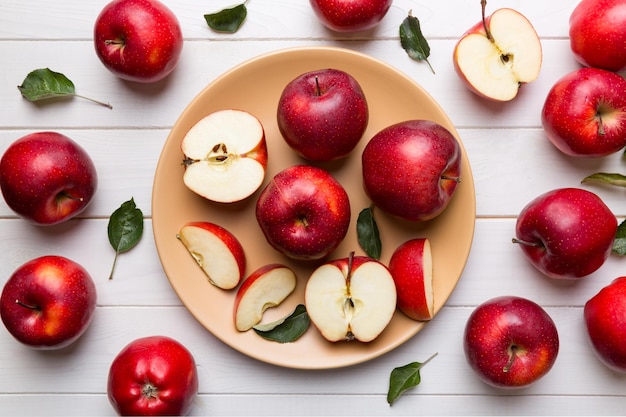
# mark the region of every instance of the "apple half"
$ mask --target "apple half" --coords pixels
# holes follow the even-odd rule
[[[254,115],[242,110],[228,109],[217,111],[206,116],[197,122],[181,140],[181,149],[184,155],[183,163],[185,167],[183,182],[192,191],[209,200],[222,203],[228,203],[240,201],[250,196],[260,187],[265,177],[267,165],[267,147],[264,128],[261,123]]]
[[[295,272],[287,266],[280,264],[268,264],[261,267],[256,270],[246,278],[236,293],[234,307],[234,317],[235,327],[240,331],[246,331],[250,329],[261,321],[266,309],[280,305],[294,290],[297,282],[297,278]]]

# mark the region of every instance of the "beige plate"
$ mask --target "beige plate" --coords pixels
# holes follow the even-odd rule
[[[364,90],[370,109],[369,126],[359,146],[346,160],[324,165],[344,186],[349,193],[352,210],[351,227],[345,240],[330,258],[346,257],[351,250],[364,255],[357,242],[355,227],[358,212],[371,204],[362,190],[360,154],[367,140],[381,129],[393,123],[408,119],[429,119],[446,126],[458,139],[458,134],[443,110],[418,84],[389,65],[354,51],[329,47],[314,47],[283,50],[257,57],[232,69],[212,82],[189,104],[175,124],[166,141],[156,170],[152,200],[153,230],[157,249],[165,272],[173,288],[188,309],[203,326],[224,342],[240,352],[265,362],[292,368],[312,369],[335,368],[356,364],[379,356],[401,345],[424,327],[425,323],[418,323],[397,312],[386,330],[374,341],[367,344],[358,342],[329,343],[324,340],[313,326],[295,343],[281,344],[264,340],[253,331],[241,333],[235,329],[232,314],[235,290],[225,291],[212,286],[176,236],[179,229],[185,222],[201,220],[214,222],[227,228],[239,238],[247,254],[247,274],[267,263],[280,262],[289,265],[297,272],[299,280],[296,290],[281,306],[266,311],[263,323],[288,315],[303,299],[303,291],[308,276],[316,265],[291,261],[272,249],[266,242],[255,219],[255,203],[260,190],[245,201],[229,205],[211,203],[188,190],[182,182],[183,170],[180,143],[187,131],[202,117],[219,109],[236,108],[246,110],[259,118],[265,127],[268,144],[269,165],[264,185],[277,172],[290,165],[305,162],[294,154],[283,141],[276,124],[276,108],[281,91],[290,80],[307,71],[332,67],[346,71],[356,78]],[[376,210],[383,248],[381,259],[385,264],[398,244],[410,238],[421,236],[431,239],[433,255],[436,313],[440,310],[456,286],[468,258],[475,226],[475,193],[473,179],[466,153],[463,147],[462,180],[450,204],[444,213],[434,220],[423,224],[414,224],[392,219]]]

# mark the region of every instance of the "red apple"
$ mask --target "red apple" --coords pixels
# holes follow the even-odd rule
[[[107,384],[107,394],[110,402],[118,415],[159,415],[180,416],[187,415],[191,409],[198,390],[198,375],[195,361],[189,350],[179,342],[167,336],[150,336],[135,339],[121,350],[110,365]]]
[[[81,213],[90,203],[97,188],[97,173],[93,162],[85,150],[77,143],[65,135],[54,132],[36,132],[19,138],[8,147],[0,160],[0,188],[7,205],[21,217],[37,225],[53,225],[69,219]]]
[[[272,247],[290,258],[303,260],[320,259],[328,255],[343,241],[348,229],[351,215],[349,198],[343,186],[327,171],[321,168],[305,165],[293,165],[277,173],[260,194],[256,207],[256,218],[265,237]]]
[[[542,123],[546,136],[559,150],[568,155],[578,157],[600,157],[614,153],[626,146],[626,80],[621,76],[610,71],[594,68],[581,68],[565,75],[556,81],[548,93],[542,111]]]
[[[597,195],[589,191],[576,188],[562,188],[546,192],[529,202],[521,211],[516,221],[516,236],[512,242],[518,243],[525,256],[534,267],[547,276],[556,279],[575,279],[587,276],[602,266],[611,252],[617,228],[617,219],[611,211]]]
[[[171,73],[177,65],[183,46],[183,37],[178,19],[169,8],[157,0],[113,0],[104,7],[96,19],[94,27],[94,45],[98,57],[107,69],[120,78],[131,81],[145,83],[151,83],[161,80]]]
[[[4,286],[0,299],[0,315],[3,323],[16,340],[30,347],[49,350],[64,348],[78,339],[87,329],[94,315],[97,298],[95,285],[87,271],[80,264],[61,256],[43,256],[27,262],[14,271]]]
[[[626,69],[626,16],[626,6],[623,0],[584,0],[579,2],[570,16],[569,23],[569,33],[571,49],[576,59],[585,66],[600,68],[617,72]]]
[[[362,172],[365,191],[374,204],[387,213],[411,221],[426,221],[434,218],[444,211],[452,197],[460,180],[462,157],[460,145],[454,136],[444,127],[434,122],[425,120],[409,120],[384,128],[373,136],[366,146],[362,154]]]
[[[392,4],[392,0],[310,0],[310,3],[317,18],[327,27],[332,30],[339,32],[352,32],[369,30],[377,26],[387,13]]]
[[[626,329],[626,275],[617,278],[603,288],[595,295],[587,301],[584,307],[584,318],[587,331],[592,348],[599,360],[612,370],[620,372],[626,372]]]
[[[514,296],[501,296],[485,301],[474,310],[467,320],[463,338],[465,356],[468,363],[479,379],[490,385],[501,388],[520,388],[529,386],[548,373],[556,360],[559,349],[559,336],[554,322],[543,308],[531,300]]]
[[[283,90],[278,103],[277,116],[278,127],[287,144],[300,156],[313,161],[329,161],[345,157],[355,148],[366,130],[369,115],[367,102],[363,91],[357,80],[346,72],[336,69],[322,69],[305,73],[290,81]]]

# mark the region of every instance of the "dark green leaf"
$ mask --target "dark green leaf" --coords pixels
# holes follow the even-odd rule
[[[437,352],[423,363],[415,362],[410,363],[401,367],[394,368],[391,373],[390,376],[389,388],[387,396],[387,403],[392,406],[396,399],[400,396],[407,390],[420,384],[421,380],[420,373],[420,369],[436,356]]]
[[[617,229],[615,238],[612,249],[612,252],[618,255],[622,256],[626,255],[626,219],[619,224]]]
[[[408,16],[403,21],[399,29],[401,45],[411,59],[418,61],[425,61],[428,65],[433,73],[435,73],[428,59],[430,52],[430,48],[428,43],[422,33],[419,21],[414,15],[413,17],[410,10]]]
[[[296,308],[293,313],[287,317],[268,324],[260,324],[253,327],[254,331],[263,338],[280,343],[289,343],[295,341],[306,332],[310,324],[310,320],[304,304],[300,304]]]
[[[602,183],[622,187],[626,187],[626,176],[616,173],[608,173],[598,172],[583,178],[582,183]]]
[[[378,227],[374,217],[373,207],[369,207],[362,210],[359,214],[357,221],[357,235],[358,241],[361,247],[369,257],[376,259],[380,259],[382,248]]]
[[[215,31],[226,33],[235,33],[240,27],[246,18],[247,14],[246,2],[230,8],[223,9],[215,13],[209,14],[205,14],[204,17],[209,27]]]
[[[109,220],[108,227],[108,238],[111,245],[115,251],[115,258],[109,279],[112,279],[114,270],[118,255],[131,249],[138,244],[142,236],[143,230],[143,215],[141,210],[137,208],[133,198],[125,202],[117,209],[113,212]]]

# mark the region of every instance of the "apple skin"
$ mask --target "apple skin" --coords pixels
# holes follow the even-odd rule
[[[549,372],[557,358],[559,349],[559,337],[555,323],[543,308],[531,300],[514,296],[499,296],[486,301],[477,307],[468,318],[463,337],[463,346],[467,362],[480,380],[492,386],[511,389],[526,387],[532,384]]]
[[[298,76],[287,84],[281,94],[277,110],[277,121],[279,129],[286,143],[299,155],[311,161],[321,162],[334,160],[346,157],[356,146],[362,137],[367,127],[369,118],[368,105],[364,92],[356,79],[346,72],[332,68],[306,72]]]
[[[16,269],[4,286],[0,299],[0,316],[5,326],[15,339],[27,346],[42,350],[54,350],[63,348],[75,342],[87,329],[94,315],[97,298],[96,288],[89,274],[82,266],[71,260],[64,257],[51,255],[32,259]]]
[[[94,43],[96,54],[107,69],[120,78],[134,82],[151,83],[161,80],[170,74],[178,63],[183,47],[183,36],[178,19],[169,8],[157,0],[113,0],[102,9],[95,22],[94,29]]]
[[[367,144],[362,154],[362,170],[364,189],[373,203],[386,213],[411,221],[426,221],[434,218],[444,211],[451,199],[460,180],[461,170],[461,148],[455,137],[444,127],[434,122],[426,120],[408,120],[386,127],[374,135]]]
[[[599,360],[612,370],[622,373],[626,373],[626,346],[624,342],[626,338],[626,276],[622,276],[615,279],[587,301],[584,307],[584,319],[587,332],[593,350]]]
[[[617,219],[611,211],[597,195],[587,190],[575,188],[559,188],[542,194],[531,201],[520,212],[516,223],[514,243],[518,243],[525,256],[534,267],[548,277],[558,279],[579,279],[594,272],[603,265],[611,252],[617,229]]]
[[[320,22],[330,29],[337,32],[353,32],[369,30],[377,26],[387,13],[392,4],[393,0],[310,0],[311,7]]]
[[[81,213],[91,201],[96,191],[98,178],[95,166],[87,152],[77,143],[68,137],[56,132],[36,132],[24,136],[16,140],[8,147],[0,160],[0,187],[7,205],[22,218],[36,225],[53,225],[67,220]]]
[[[626,6],[622,0],[581,0],[570,15],[569,26],[570,47],[577,61],[586,66],[605,69],[610,71],[619,72],[626,69],[626,25]]]
[[[277,173],[262,191],[257,201],[256,210],[256,219],[267,240],[274,249],[293,259],[314,260],[326,257],[343,241],[349,226],[351,215],[349,198],[344,188],[329,172],[321,168],[307,165],[293,165]]]
[[[602,157],[616,152],[626,146],[626,80],[618,74],[598,68],[581,68],[565,75],[556,82],[549,91],[542,110],[542,123],[546,136],[554,146],[566,155],[577,157]]]

